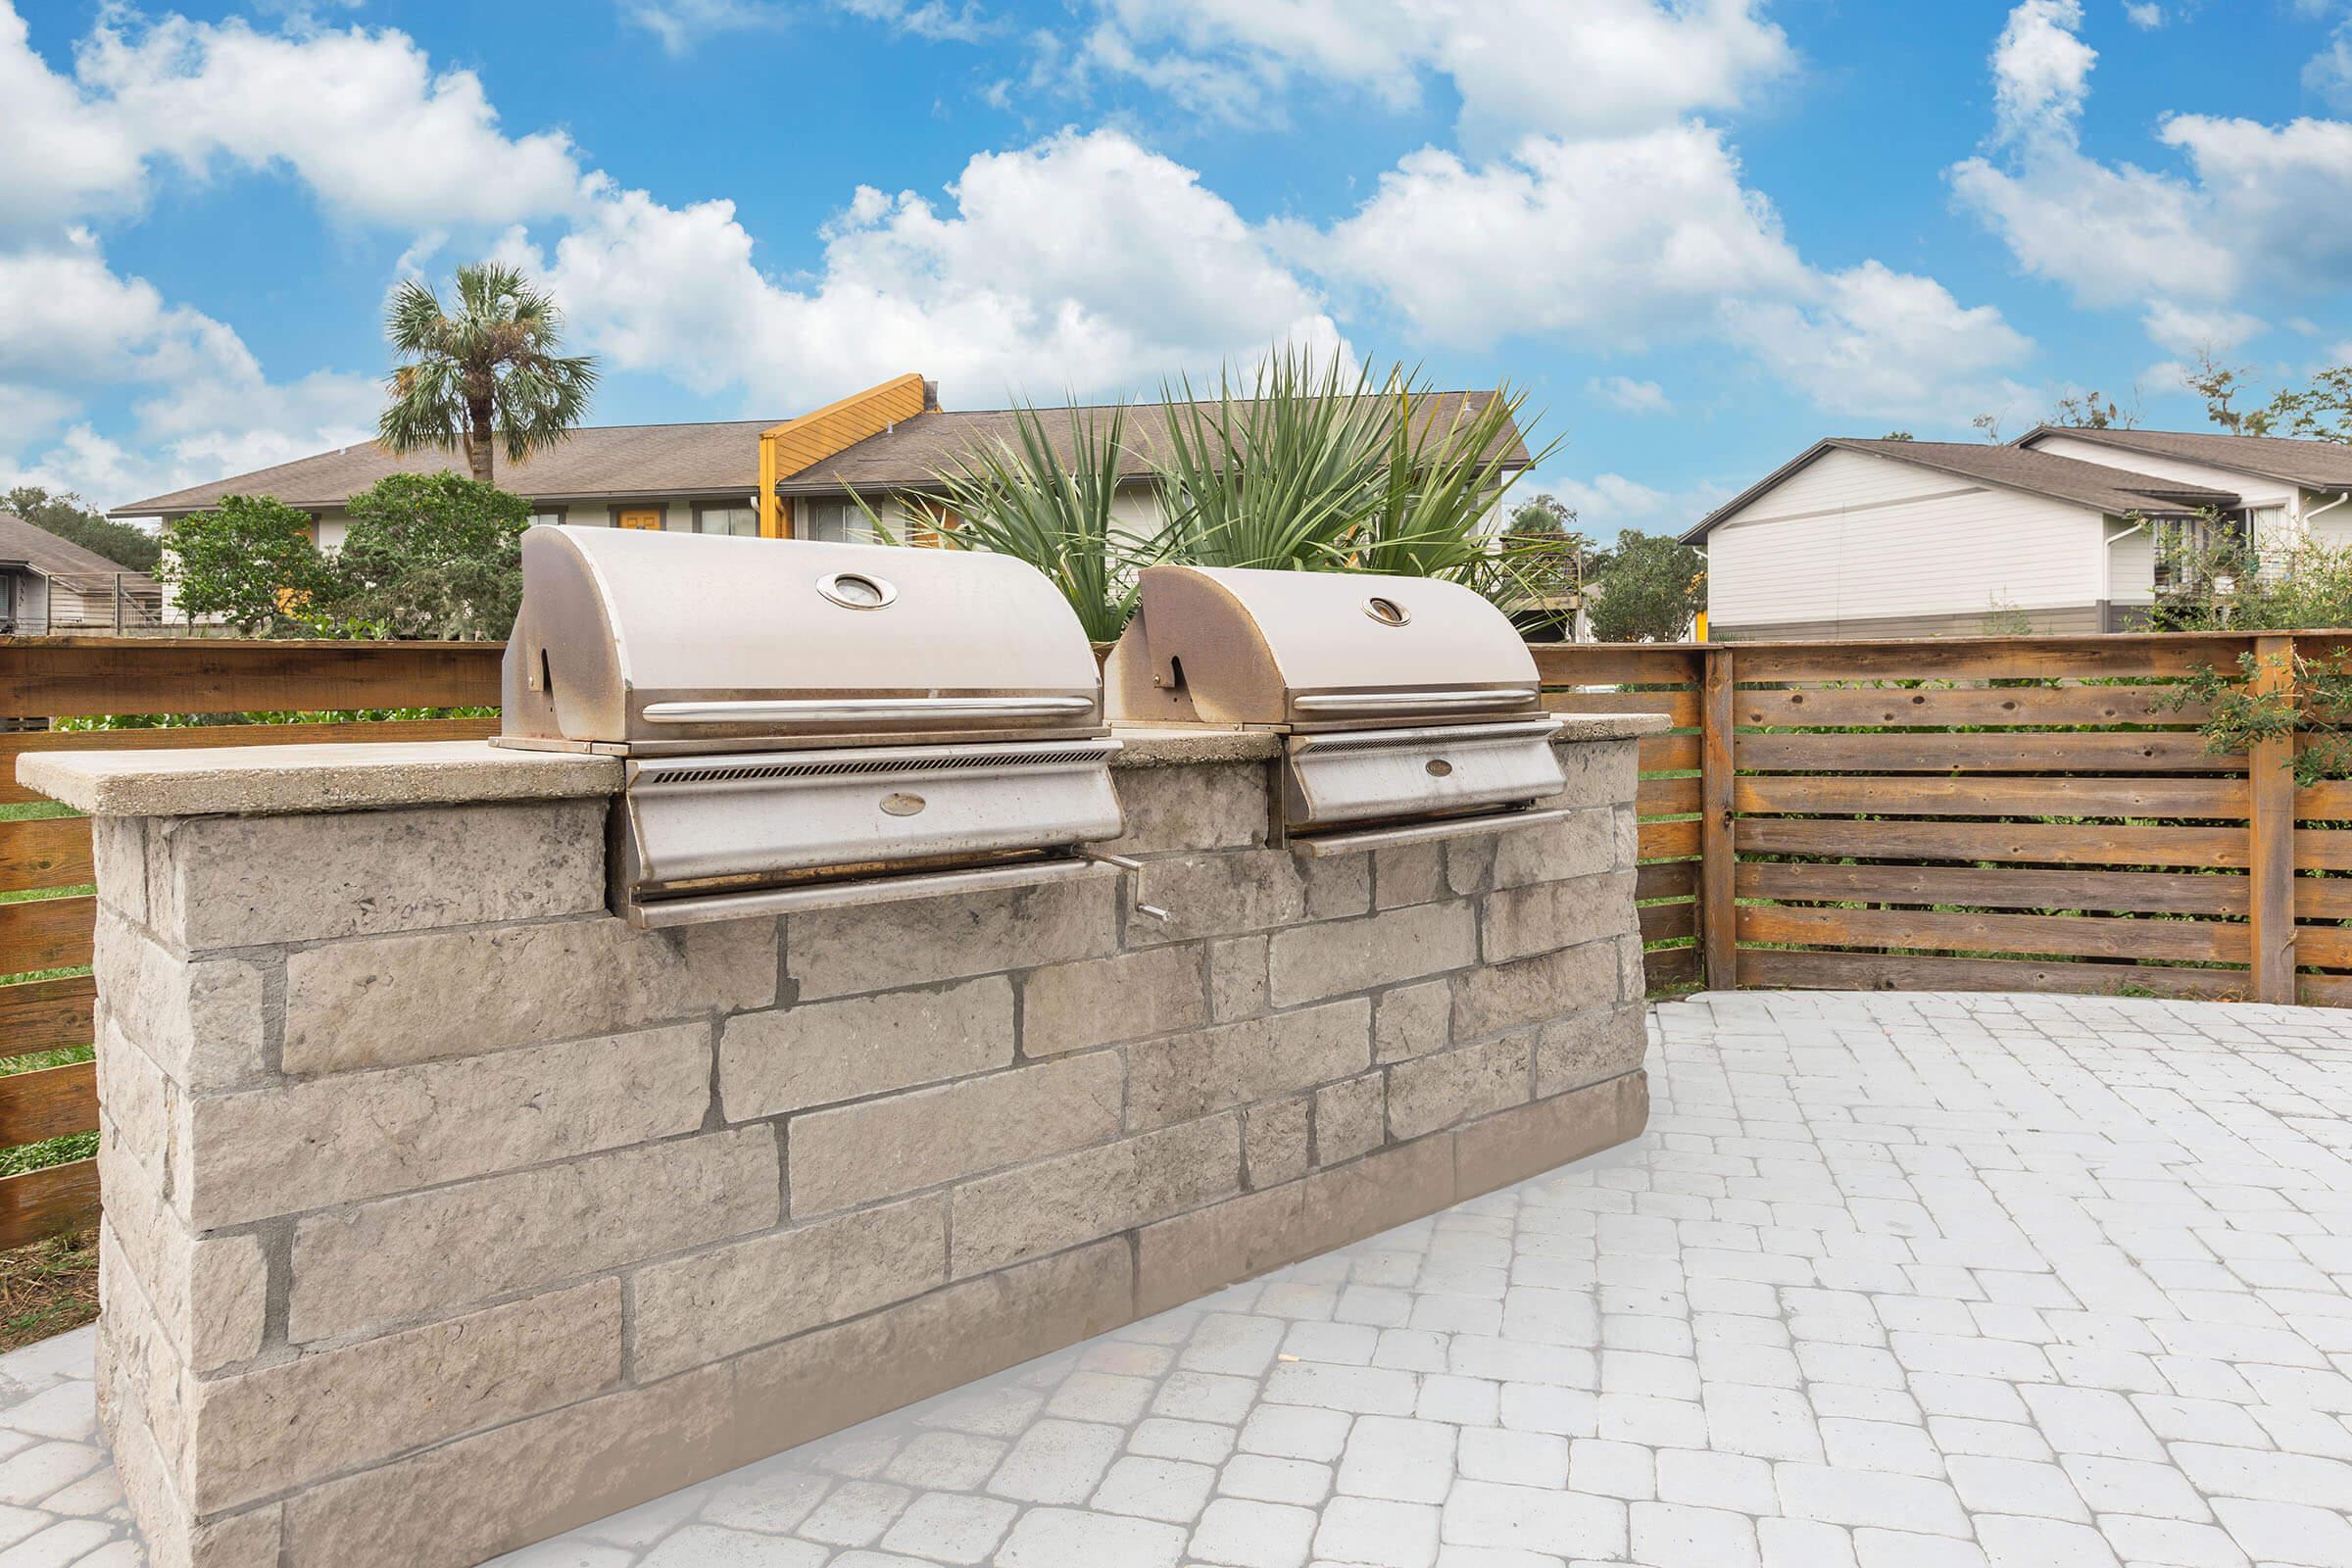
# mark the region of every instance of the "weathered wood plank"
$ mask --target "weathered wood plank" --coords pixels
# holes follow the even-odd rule
[[[2298,998],[2301,1003],[2308,1005],[2352,1006],[2352,975],[2342,974],[2331,975],[2306,972],[2298,976]]]
[[[1639,782],[1636,799],[1637,811],[1643,817],[1683,815],[1695,813],[1700,809],[1701,782],[1697,777],[1684,776],[1667,778],[1644,778]]]
[[[1692,897],[1696,888],[1696,864],[1689,859],[1646,863],[1638,866],[1635,897],[1639,900],[1648,900]]]
[[[10,714],[46,716],[115,712],[172,713],[497,705],[503,644],[90,637],[0,638],[0,704]]]
[[[2142,732],[2055,734],[2029,732],[1909,733],[1747,733],[1740,739],[1740,767],[1752,771],[1824,772],[1916,772],[1993,771],[2033,773],[2243,772],[2243,754],[2220,756],[2207,752],[2194,732]]]
[[[2298,870],[2352,870],[2352,830],[2336,829],[2298,829],[2294,834],[2294,864]]]
[[[0,985],[0,1056],[25,1055],[34,1052],[91,1044],[93,1037],[94,979],[89,975]]]
[[[1743,861],[1737,867],[1736,888],[1741,898],[1865,903],[1956,905],[1977,907],[2244,915],[2247,907],[2247,883],[2243,875],[1928,866]],[[2352,880],[2346,881],[2347,902],[2352,904]]]
[[[1701,836],[1699,822],[1695,819],[1642,823],[1638,830],[1638,856],[1643,859],[1679,858],[1697,856],[1700,852]]]
[[[75,816],[0,821],[0,892],[84,885],[93,882],[91,826],[86,818]]]
[[[96,900],[82,895],[0,904],[0,975],[88,964],[91,960]]]
[[[2247,781],[2233,778],[2020,778],[2003,775],[1947,776],[1749,775],[1739,779],[1736,802],[1740,812],[1851,813],[1923,816],[2011,816],[2171,817],[2243,820],[2247,814]],[[1742,738],[1742,751],[1757,738]]]
[[[2170,706],[2177,686],[2069,686],[2055,687],[1879,688],[1839,687],[1748,688],[1740,692],[1740,722],[1746,726],[1796,726],[2105,725],[2121,724],[2196,725],[2209,716],[2203,704],[2176,710]]]
[[[1701,681],[1700,866],[1696,902],[1703,975],[1710,989],[1736,988],[1736,903],[1733,891],[1736,657],[1727,647],[1708,652]]]
[[[2207,667],[2230,670],[2251,643],[2243,634],[1926,639],[1864,642],[1740,643],[1744,679],[1758,683],[1933,677],[1942,679],[2178,678]]]
[[[1830,947],[1894,948],[1983,954],[2068,955],[2086,957],[2146,958],[2242,963],[2248,961],[2250,928],[2245,924],[2180,919],[1989,913],[1750,905],[1740,906],[1739,935],[1741,942]]]
[[[2336,877],[2298,876],[2295,880],[2295,908],[2298,918],[2310,920],[2352,919],[2352,878]]]
[[[1681,903],[1646,905],[1639,908],[1640,932],[1644,942],[1659,942],[1692,937],[1696,930],[1696,906],[1689,901]]]
[[[1644,953],[1643,965],[1645,987],[1652,994],[1690,987],[1697,982],[1699,970],[1699,954],[1694,945],[1651,950]]]
[[[64,1135],[97,1130],[98,1106],[94,1062],[81,1062],[0,1077],[0,1148],[14,1147]]]
[[[2053,864],[2243,868],[2247,858],[2247,837],[2242,829],[2174,827],[1891,821],[1813,820],[1757,817],[1739,819],[1735,836],[1739,852],[1914,860],[1981,860]]]
[[[500,721],[494,717],[266,725],[186,725],[168,728],[0,734],[0,803],[41,799],[16,781],[17,760],[26,753],[60,751],[112,751],[300,744],[349,744],[399,741],[478,740],[497,733]]]
[[[2289,733],[2255,740],[2248,753],[2249,918],[2252,926],[2251,980],[2255,1001],[2292,1004],[2295,999],[2297,930],[2294,911],[2294,877],[2296,858],[2294,739]],[[2265,636],[2255,639],[2256,663],[2251,686],[2256,693],[2290,697],[2294,685],[2292,637]]]
[[[2305,925],[2298,928],[2297,951],[2300,962],[2318,968],[2352,968],[2352,927],[2333,925]]]
[[[1740,982],[1744,987],[1853,990],[2005,991],[2099,995],[2145,994],[2209,1000],[2232,1000],[2244,997],[2247,983],[2244,972],[2073,960],[2043,961],[2008,958],[1964,958],[1912,955],[1872,955],[1746,949],[1740,954]]]
[[[1638,742],[1639,769],[1643,772],[1695,772],[1699,766],[1699,737],[1690,734],[1642,736]]]
[[[2329,780],[2296,790],[2295,814],[2299,820],[2352,821],[2352,781]]]
[[[99,1186],[96,1159],[84,1159],[0,1179],[0,1250],[14,1249],[90,1225],[99,1215]]]
[[[1536,662],[1540,679],[1545,686],[1672,685],[1696,681],[1703,653],[1700,644],[1531,644],[1528,649]]]
[[[1691,727],[1697,723],[1697,694],[1687,691],[1609,691],[1544,692],[1542,699],[1544,710],[1554,712],[1615,714],[1637,712],[1665,714],[1677,727]]]

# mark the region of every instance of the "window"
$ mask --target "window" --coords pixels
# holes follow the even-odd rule
[[[758,537],[760,533],[758,510],[750,505],[730,504],[698,504],[694,509],[695,531],[706,534],[739,537]]]
[[[854,543],[875,543],[876,535],[864,512],[854,502],[844,500],[812,499],[802,503],[802,528],[799,537],[816,541]]]
[[[528,525],[562,525],[565,520],[565,509],[559,507],[545,509],[534,509],[527,518]]]
[[[658,506],[623,506],[612,508],[613,525],[622,528],[655,531],[663,530],[665,523],[665,509]]]

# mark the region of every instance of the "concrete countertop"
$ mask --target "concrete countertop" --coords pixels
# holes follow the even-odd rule
[[[247,747],[29,753],[19,758],[20,783],[93,816],[165,816],[324,812],[436,804],[591,797],[617,792],[623,769],[617,759],[569,753],[532,752],[461,741],[320,744]],[[1268,732],[1118,725],[1112,733],[1125,744],[1111,761],[1115,767],[1153,767],[1262,760],[1279,755],[1280,738]],[[1653,714],[1570,715],[1564,721],[1558,744],[1621,739],[1667,730],[1670,720]]]

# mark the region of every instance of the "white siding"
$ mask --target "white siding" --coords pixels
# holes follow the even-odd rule
[[[2067,504],[1987,487],[1869,454],[1832,451],[1718,526],[1707,538],[1709,619],[1727,627],[1887,616],[1983,614],[1997,605],[2031,609],[2094,605],[2102,592],[2101,521],[2098,514]]]
[[[2107,525],[2109,540],[2109,577],[2106,598],[2113,603],[2138,605],[2151,604],[2154,598],[2154,551],[2152,526],[2142,525],[2135,527],[2120,519],[2110,518]]]
[[[2126,449],[2077,437],[2054,435],[2034,441],[2031,450],[2141,474],[2228,491],[2240,496],[2248,510],[2270,507],[2292,508],[2297,489],[2289,483],[2190,461]]]
[[[2352,545],[2352,501],[2331,506],[2343,491],[2328,492],[2305,491],[2302,496],[2300,512],[2309,520],[2309,529],[2314,539],[2338,550]]]

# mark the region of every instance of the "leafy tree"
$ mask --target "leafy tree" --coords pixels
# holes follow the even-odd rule
[[[2099,429],[2111,428],[2130,429],[2137,426],[2140,419],[2136,410],[2124,410],[2111,398],[2102,399],[2102,395],[2094,390],[2081,395],[2070,395],[2059,398],[2047,422],[2054,425]]]
[[[1987,413],[1974,416],[1969,423],[1990,443],[1998,444],[2001,440],[1998,416]]]
[[[391,474],[349,502],[350,525],[334,564],[336,582],[329,608],[353,635],[400,638],[504,639],[512,628],[521,596],[519,549],[531,509],[527,500],[454,474]]]
[[[1695,614],[1704,607],[1705,559],[1699,551],[1669,537],[1645,535],[1636,530],[1623,530],[1598,582],[1588,613],[1594,635],[1603,641],[1679,641],[1687,635]]]
[[[332,563],[316,548],[311,516],[269,496],[228,496],[212,509],[173,521],[165,527],[159,577],[173,588],[179,610],[193,617],[220,616],[249,635],[302,635],[317,631],[321,606],[335,598],[339,586]]]
[[[1915,439],[1913,432],[1906,429],[1897,429],[1886,432],[1881,439],[1891,441],[1911,441]]]
[[[474,481],[487,485],[494,479],[494,447],[514,463],[558,443],[582,419],[598,377],[594,358],[561,356],[563,318],[551,296],[534,286],[518,270],[497,263],[479,263],[457,270],[457,314],[448,313],[430,285],[413,278],[396,288],[386,314],[387,338],[405,361],[388,375],[389,403],[379,420],[379,439],[394,454],[432,448],[464,451]]]
[[[2200,354],[2197,366],[2184,376],[2184,384],[2204,400],[2210,420],[2230,433],[2252,436],[2270,435],[2352,442],[2352,364],[2321,369],[2307,388],[2277,390],[2268,403],[2256,408],[2237,408],[2237,398],[2253,395],[2249,368],[2222,367],[2210,353]]]
[[[71,492],[52,492],[41,486],[20,485],[0,496],[0,512],[10,513],[32,524],[92,551],[131,570],[153,572],[163,548],[159,540],[145,530],[107,518]]]

